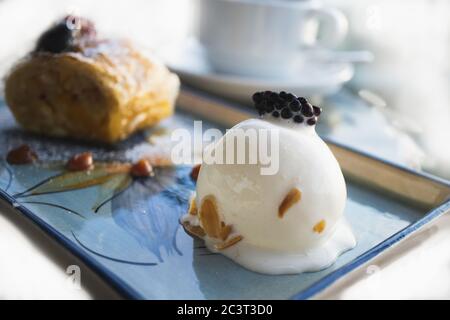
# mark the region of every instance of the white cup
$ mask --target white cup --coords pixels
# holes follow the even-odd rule
[[[292,74],[307,50],[318,48],[330,48],[341,42],[347,34],[348,22],[343,13],[334,8],[322,7],[320,2],[311,0],[199,0],[198,36],[201,43],[205,49],[208,60],[217,71],[242,75],[263,77],[272,76],[280,77]]]

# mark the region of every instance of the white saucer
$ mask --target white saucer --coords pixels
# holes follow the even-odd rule
[[[344,83],[350,80],[354,73],[354,68],[351,63],[341,62],[320,62],[314,59],[309,61],[303,65],[299,66],[295,76],[288,78],[263,78],[247,77],[230,74],[219,73],[214,70],[205,57],[204,50],[196,40],[192,39],[177,47],[166,48],[163,52],[159,52],[170,69],[177,73],[184,83],[209,92],[222,96],[245,102],[248,102],[253,93],[257,91],[267,90],[292,92],[298,95],[307,97],[332,94],[340,89]]]

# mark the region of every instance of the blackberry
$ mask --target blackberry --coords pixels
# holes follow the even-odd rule
[[[302,111],[301,109],[302,114],[306,117],[312,117],[313,115],[313,108],[311,104],[309,103],[304,103],[306,104],[302,104]]]
[[[281,109],[285,108],[289,106],[289,104],[286,100],[282,100],[280,103],[280,105],[279,109]]]
[[[319,116],[321,114],[322,110],[323,109],[317,106],[313,106],[313,112],[315,116]]]
[[[255,107],[257,110],[261,110],[265,108],[265,102],[261,100],[261,101],[255,103]]]
[[[270,113],[275,110],[273,103],[267,102],[265,107],[265,111],[268,113]]]
[[[300,115],[295,115],[293,119],[294,121],[294,122],[298,123],[302,123],[304,120],[304,118]]]
[[[278,110],[280,110],[284,108],[285,106],[284,107],[283,103],[279,103],[275,105],[275,108]]]
[[[315,117],[308,119],[307,122],[308,125],[315,125],[317,121],[317,118]]]
[[[322,110],[319,106],[314,106],[308,102],[306,98],[302,97],[298,97],[293,94],[282,91],[278,93],[269,90],[265,91],[257,92],[251,96],[255,104],[255,108],[261,116],[269,112],[275,118],[291,119],[292,118],[295,123],[301,123],[305,122],[309,125],[315,125]]]
[[[286,97],[286,100],[290,102],[298,98],[294,95],[290,93],[288,93]]]
[[[301,107],[301,105],[299,101],[297,100],[293,100],[289,105],[290,109],[294,112],[300,111]]]
[[[277,102],[279,98],[279,95],[277,94],[278,93],[272,92],[269,97],[269,100],[275,102]]]
[[[291,110],[289,108],[286,108],[282,109],[281,113],[281,117],[284,119],[288,119],[292,118],[293,115]]]
[[[60,53],[67,50],[72,47],[74,38],[72,30],[69,29],[64,21],[57,24],[52,27],[43,33],[38,39],[35,51],[39,52],[43,51],[53,53]]]
[[[263,93],[259,92],[255,92],[257,93],[253,94],[252,99],[255,104],[256,104],[260,103],[263,99],[264,98]]]
[[[42,52],[59,53],[76,49],[76,42],[82,39],[94,39],[96,36],[96,32],[94,24],[89,20],[80,17],[72,16],[66,16],[43,33],[38,39],[35,50],[37,52]]]
[[[265,103],[263,102],[259,102],[261,103],[256,104],[256,107],[255,105],[257,112],[258,110],[259,115],[263,115],[265,112]]]
[[[303,97],[299,97],[298,99],[301,104],[305,104],[308,103],[307,99]]]

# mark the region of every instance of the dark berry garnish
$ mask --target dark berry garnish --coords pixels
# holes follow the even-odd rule
[[[273,103],[268,102],[265,107],[265,111],[268,113],[272,113],[270,112],[274,111],[274,107]]]
[[[261,102],[263,99],[264,98],[263,93],[259,92],[255,92],[257,93],[253,94],[252,98],[253,102],[257,104]]]
[[[272,92],[269,97],[269,100],[275,102],[277,102],[279,99],[279,95],[277,93],[273,92]]]
[[[292,112],[289,108],[285,108],[283,109],[282,109],[281,113],[281,117],[284,119],[289,119],[293,116]]]
[[[256,110],[259,111],[264,111],[265,109],[265,103],[262,101],[255,104],[255,106]]]
[[[322,110],[323,109],[317,106],[313,106],[313,112],[315,116],[319,116],[321,114]]]
[[[293,119],[294,121],[294,122],[298,123],[302,123],[304,120],[304,118],[300,115],[295,115]]]
[[[300,111],[301,107],[301,105],[299,101],[297,100],[293,100],[289,105],[290,109],[294,112]]]
[[[266,114],[264,113],[266,112],[265,109],[266,104],[263,102],[261,102],[256,108],[259,114],[260,115]]]
[[[283,100],[281,100],[277,106],[277,109],[281,110],[282,109],[286,107],[288,107],[289,103],[287,101]]]
[[[322,109],[320,107],[311,105],[305,97],[298,97],[291,93],[286,93],[284,90],[279,93],[268,90],[267,91],[255,93],[252,97],[255,104],[255,107],[260,115],[263,115],[269,112],[274,118],[292,119],[296,123],[301,123],[305,122],[309,125],[315,125]]]
[[[290,93],[288,93],[286,97],[286,100],[290,102],[296,99],[297,97],[294,95]]]
[[[53,53],[59,53],[65,51],[71,47],[73,43],[73,38],[72,31],[67,28],[66,24],[61,22],[52,27],[41,35],[37,42],[36,49],[37,52],[43,51]]]
[[[261,114],[265,113],[265,108],[266,104],[264,100],[261,101],[257,103],[255,103],[255,107],[257,111]]]
[[[279,96],[277,98],[273,100],[274,104],[274,107],[277,109],[281,109],[284,102]]]
[[[307,99],[303,97],[299,97],[298,99],[301,104],[305,104],[308,103]]]
[[[308,118],[307,123],[309,125],[315,125],[317,121],[318,120],[314,117],[309,119]]]
[[[313,108],[311,104],[309,103],[304,103],[306,104],[302,104],[302,112],[301,110],[302,114],[306,117],[310,117],[313,116]]]
[[[37,41],[35,52],[42,52],[59,53],[69,51],[73,51],[81,40],[93,40],[96,36],[96,32],[94,24],[90,21],[84,18],[73,16],[67,16],[56,23],[42,34]]]

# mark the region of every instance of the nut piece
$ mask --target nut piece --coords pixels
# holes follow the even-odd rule
[[[192,197],[190,201],[190,204],[188,212],[191,215],[197,215],[197,212],[196,199],[195,197]]]
[[[18,165],[28,164],[32,163],[38,159],[38,157],[35,151],[31,149],[31,147],[25,144],[22,145],[8,152],[6,159],[9,164]]]
[[[230,247],[234,245],[243,239],[244,238],[240,235],[238,235],[234,237],[225,242],[220,243],[215,245],[215,248],[218,250],[223,250]]]
[[[282,219],[284,215],[289,208],[301,200],[301,191],[297,188],[293,188],[286,196],[280,205],[278,211],[278,216]]]
[[[203,228],[206,233],[209,237],[216,238],[220,238],[221,232],[222,227],[221,222],[216,205],[215,198],[211,195],[204,198],[202,202],[199,214],[199,218],[201,222]]]
[[[326,221],[322,219],[322,220],[318,222],[318,223],[314,225],[313,230],[314,232],[319,233],[319,234],[323,232],[326,226]]]
[[[66,168],[70,171],[84,171],[93,169],[94,166],[93,161],[93,156],[91,152],[83,152],[72,157],[67,163]]]
[[[193,226],[187,221],[183,222],[183,226],[187,232],[198,237],[203,238],[206,234],[211,238],[219,239],[222,242],[215,244],[216,249],[221,250],[229,247],[242,240],[242,236],[238,235],[228,239],[233,230],[232,225],[228,225],[220,219],[217,208],[214,196],[209,195],[203,199],[199,212],[197,209],[195,202],[195,197],[191,198],[189,213],[191,215],[197,215],[197,210],[201,226]]]
[[[225,241],[231,233],[232,231],[232,226],[230,225],[226,225],[226,224],[222,222],[222,228],[220,234],[220,239],[223,241]]]
[[[192,226],[189,222],[185,221],[187,222],[183,222],[183,226],[187,232],[194,236],[196,236],[200,238],[203,238],[205,235],[205,231],[199,226]]]
[[[132,166],[131,171],[131,175],[135,177],[148,177],[153,175],[153,169],[149,161],[145,159],[141,159]]]
[[[197,181],[199,173],[201,166],[202,165],[198,164],[193,167],[190,175],[193,181]]]

